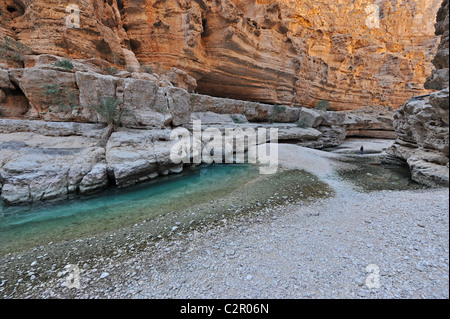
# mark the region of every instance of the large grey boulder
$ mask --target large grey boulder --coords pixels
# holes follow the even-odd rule
[[[119,108],[122,115],[121,119],[121,123],[124,127],[140,129],[144,129],[163,128],[168,126],[172,123],[177,126],[187,123],[190,118],[189,95],[185,90],[174,88],[162,88],[157,86],[156,82],[142,79],[130,78],[122,78],[94,73],[80,72],[76,72],[77,83],[80,89],[80,103],[84,117],[91,117],[91,121],[101,121],[97,114],[89,106],[100,103],[100,98],[112,98],[120,101]]]
[[[124,81],[122,78],[90,72],[76,72],[76,82],[80,92],[80,106],[84,108],[88,108],[92,105],[98,104],[101,97],[107,97],[116,98],[120,99],[123,98],[123,91]]]
[[[197,88],[197,82],[194,78],[184,71],[176,68],[171,68],[171,69],[167,75],[167,80],[175,86],[183,89],[191,93],[195,92]]]
[[[342,126],[344,123],[346,119],[346,114],[345,112],[325,111],[319,111],[322,115],[322,120],[321,125],[324,126]]]
[[[34,68],[28,68],[26,69],[13,69],[9,70],[10,79],[14,84],[20,88],[28,100],[30,105],[39,116],[49,120],[59,121],[67,119],[64,111],[70,111],[70,109],[64,110],[59,110],[59,105],[56,105],[55,98],[47,94],[50,86],[62,89],[61,94],[62,99],[71,99],[71,103],[75,107],[79,105],[78,93],[78,89],[74,73],[54,70],[50,69]],[[51,105],[56,108],[50,109]]]
[[[108,174],[114,179],[117,187],[126,187],[132,185],[167,174],[173,169],[179,168],[179,165],[171,162],[170,157],[170,152],[172,147],[177,141],[170,141],[170,136],[171,130],[135,130],[126,129],[113,133],[106,147],[106,158]]]
[[[313,140],[318,140],[321,136],[322,138],[322,133],[316,129],[312,128],[305,129],[297,127],[288,127],[284,128],[279,128],[278,135],[278,139],[281,141],[290,141],[301,142]]]
[[[164,94],[167,100],[169,110],[171,114],[173,119],[172,124],[175,126],[180,126],[186,124],[190,122],[191,114],[190,100],[191,96],[187,91],[179,88],[161,88],[161,92],[158,94]]]
[[[91,72],[75,72],[76,82],[79,89],[80,110],[77,114],[77,120],[84,122],[91,122],[95,123],[100,122],[103,120],[99,115],[92,107],[94,105],[99,105],[101,98],[112,98],[122,100],[123,96],[124,79],[108,75],[104,75]]]
[[[8,70],[6,70],[0,69],[0,89],[14,89],[15,87],[10,80]]]
[[[109,185],[106,173],[102,174],[101,167],[106,165],[105,158],[105,149],[97,146],[98,138],[102,133],[104,129],[97,126],[77,123],[50,123],[33,121],[33,125],[28,126],[20,121],[14,121],[5,125],[9,120],[1,120],[0,125],[0,189],[2,199],[9,204],[29,203],[44,200],[63,199],[75,194],[87,192],[92,193],[103,189]],[[29,131],[35,127],[36,132]]]
[[[122,125],[129,128],[163,128],[169,125],[173,119],[172,115],[169,110],[168,103],[164,92],[157,86],[155,82],[144,80],[129,78],[124,81],[123,103],[122,107],[124,111],[122,118]]]
[[[448,116],[448,89],[437,92],[431,95],[430,99],[414,99],[409,101],[401,108],[397,110],[394,120],[394,124],[399,137],[391,148],[387,150],[388,154],[404,159],[410,167],[413,179],[421,183],[432,186],[449,186],[449,171],[448,167],[449,159],[449,135]]]
[[[316,128],[322,124],[324,118],[322,114],[312,109],[305,108],[301,108],[299,111],[299,121],[301,121],[308,127]]]
[[[437,151],[448,157],[449,153],[449,132],[448,125],[444,124],[443,117],[437,112],[437,108],[433,107],[428,100],[415,100],[410,100],[410,101],[397,111],[394,120],[395,127],[400,140],[413,144],[420,148]]]
[[[435,111],[440,117],[443,122],[447,125],[449,125],[449,88],[447,87],[446,89],[430,94],[429,101],[429,102],[433,107]]]
[[[317,129],[323,134],[319,140],[323,144],[323,148],[327,148],[334,147],[341,145],[345,140],[347,135],[346,129],[344,127],[340,126],[336,126],[332,125],[334,126],[321,126]]]

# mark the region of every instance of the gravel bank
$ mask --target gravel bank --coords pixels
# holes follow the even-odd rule
[[[67,274],[63,271],[45,281],[27,283],[29,289],[9,297],[110,298],[449,298],[449,189],[436,189],[405,191],[381,191],[366,193],[360,192],[349,183],[338,178],[333,172],[338,167],[346,166],[334,160],[339,155],[300,148],[292,145],[282,145],[280,151],[281,165],[290,168],[301,168],[315,174],[334,188],[336,196],[307,203],[293,204],[263,209],[248,216],[241,216],[198,231],[173,235],[170,240],[163,239],[135,254],[93,258],[79,262],[81,289],[70,289],[66,287]],[[370,274],[365,269],[371,263],[379,268],[379,288],[367,288],[366,279]],[[30,264],[30,271],[37,265]]]

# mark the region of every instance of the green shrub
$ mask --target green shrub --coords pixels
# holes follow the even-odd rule
[[[99,100],[99,104],[89,106],[93,109],[101,116],[106,123],[107,127],[100,139],[99,144],[100,147],[106,147],[107,142],[114,131],[115,131],[116,127],[121,125],[121,119],[125,112],[118,108],[121,101],[113,97],[100,97]]]
[[[323,99],[323,100],[318,101],[315,107],[316,110],[327,111],[330,109],[330,105],[328,100]]]
[[[92,108],[99,114],[108,125],[118,125],[121,119],[122,113],[118,108],[118,107],[121,102],[120,100],[113,97],[101,97],[99,100],[99,104],[89,106]]]
[[[304,129],[310,128],[310,125],[309,125],[307,120],[305,118],[301,118],[303,119],[300,119],[295,123],[297,127]]]
[[[286,111],[286,107],[285,106],[281,106],[276,104],[273,106],[273,110],[274,114],[281,114],[285,112]]]
[[[269,118],[269,123],[273,124],[276,120],[279,120],[278,116],[286,112],[286,107],[284,106],[275,104],[272,109],[272,113],[270,114],[268,120]]]
[[[105,70],[106,73],[110,75],[116,75],[119,71],[120,70],[116,67],[107,67]]]
[[[231,115],[231,117],[232,121],[236,124],[239,124],[246,123],[243,119],[236,115]]]
[[[49,85],[44,85],[44,89],[46,89],[45,93],[47,97],[51,100],[51,105],[50,110],[53,111],[52,106],[57,107],[55,111],[60,112],[68,112],[67,116],[70,116],[71,112],[77,108],[78,108],[77,101],[78,96],[75,90],[69,86],[62,86],[58,84],[53,84]]]
[[[286,107],[275,104],[273,107],[272,111],[268,118],[269,122],[272,124],[274,123],[278,116],[286,112]]]
[[[63,60],[59,60],[54,63],[54,66],[63,68],[68,70],[72,70],[74,67],[74,66],[71,60],[65,59],[61,59]]]

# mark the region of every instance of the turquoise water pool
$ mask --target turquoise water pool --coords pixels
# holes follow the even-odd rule
[[[16,245],[36,242],[45,243],[67,239],[71,239],[111,230],[129,225],[147,219],[151,219],[166,213],[184,209],[186,207],[210,201],[218,197],[223,196],[259,176],[259,171],[257,167],[250,165],[211,165],[191,168],[180,174],[163,177],[156,180],[124,189],[118,189],[113,187],[98,195],[86,198],[79,198],[59,203],[50,203],[31,206],[11,207],[2,207],[3,212],[0,218],[0,252]]]

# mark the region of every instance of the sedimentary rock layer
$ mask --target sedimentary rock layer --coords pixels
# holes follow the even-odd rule
[[[124,127],[136,129],[155,129],[188,124],[192,120],[191,113],[202,113],[209,112],[218,115],[228,114],[232,116],[235,122],[243,123],[252,122],[293,123],[310,128],[322,126],[342,126],[349,136],[379,137],[396,138],[392,122],[393,113],[390,108],[382,107],[364,108],[349,112],[338,112],[278,105],[216,97],[192,93],[179,87],[174,87],[172,83],[188,88],[196,85],[183,72],[172,69],[173,78],[161,77],[156,74],[121,72],[115,75],[103,74],[100,66],[106,61],[96,59],[86,60],[73,60],[74,69],[64,69],[53,64],[62,58],[50,55],[26,56],[27,68],[0,69],[0,89],[4,89],[8,97],[14,92],[21,92],[26,102],[20,115],[17,108],[20,104],[8,103],[12,98],[0,103],[0,116],[27,119],[39,119],[49,121],[67,121],[96,123],[104,121],[91,106],[98,104],[100,99],[107,97],[119,101],[119,108],[122,112],[121,123]],[[216,121],[225,121],[223,116],[216,116]],[[10,116],[11,112],[17,112],[16,116]],[[333,132],[328,129],[327,134]]]
[[[199,93],[215,96],[270,103],[314,107],[319,100],[326,99],[334,110],[345,110],[374,105],[398,107],[407,99],[424,92],[423,83],[432,70],[431,61],[437,40],[433,33],[433,23],[441,0],[381,0],[374,3],[369,0],[306,0],[302,1],[286,0],[261,1],[257,0],[197,0],[193,1],[165,0],[80,1],[80,28],[68,28],[66,6],[73,2],[67,0],[0,0],[0,35],[8,35],[27,45],[37,54],[45,53],[76,58],[102,58],[118,66],[137,68],[138,63],[151,66],[158,72],[168,72],[173,67],[186,71],[197,80]]]
[[[436,35],[442,35],[442,40],[433,63],[437,68],[427,80],[426,87],[440,90],[427,97],[409,100],[403,107],[397,110],[394,117],[394,125],[399,137],[394,145],[388,152],[407,161],[411,169],[413,179],[426,185],[449,185],[449,86],[448,82],[449,64],[448,58],[449,54],[449,0],[444,0],[437,16]]]
[[[391,148],[388,153],[405,160],[410,166],[413,179],[421,183],[432,186],[440,185],[449,186],[449,170],[448,166],[449,160],[449,88],[432,94],[429,99],[419,100],[410,100],[401,108],[396,113],[394,119],[394,125],[399,137]]]
[[[303,108],[285,108],[253,102],[240,101],[190,94],[185,89],[169,88],[154,88],[150,107],[132,94],[121,106],[128,110],[128,115],[122,119],[122,127],[118,127],[103,148],[99,142],[105,131],[105,124],[0,119],[0,196],[8,204],[36,202],[44,200],[63,199],[80,194],[88,194],[102,190],[111,184],[125,187],[164,175],[181,172],[184,167],[172,160],[171,153],[177,140],[170,139],[174,129],[173,121],[178,120],[178,124],[192,132],[193,120],[201,120],[203,133],[206,129],[215,129],[224,138],[226,129],[235,129],[237,135],[257,129],[277,129],[279,141],[320,149],[341,145],[349,132],[354,135],[363,127],[376,127],[375,134],[382,129],[389,133],[389,123],[380,115],[366,115],[362,112],[348,112],[320,111]],[[117,86],[112,85],[118,78],[80,72],[77,77],[83,79],[84,85],[95,89],[90,91],[93,96],[81,94],[78,101],[94,99],[99,89],[125,93],[127,83],[147,88],[152,87],[152,82],[132,79]],[[205,146],[210,142],[207,136],[199,143]],[[278,118],[281,123],[269,123],[272,118]],[[210,102],[196,105],[196,99]],[[35,103],[39,102],[41,95],[36,93]],[[85,114],[82,109],[74,114]],[[247,118],[260,120],[252,123]],[[171,123],[164,124],[165,119],[170,119]],[[219,152],[227,152],[224,147]],[[37,72],[34,68],[28,71]],[[75,75],[69,72],[65,75]]]

